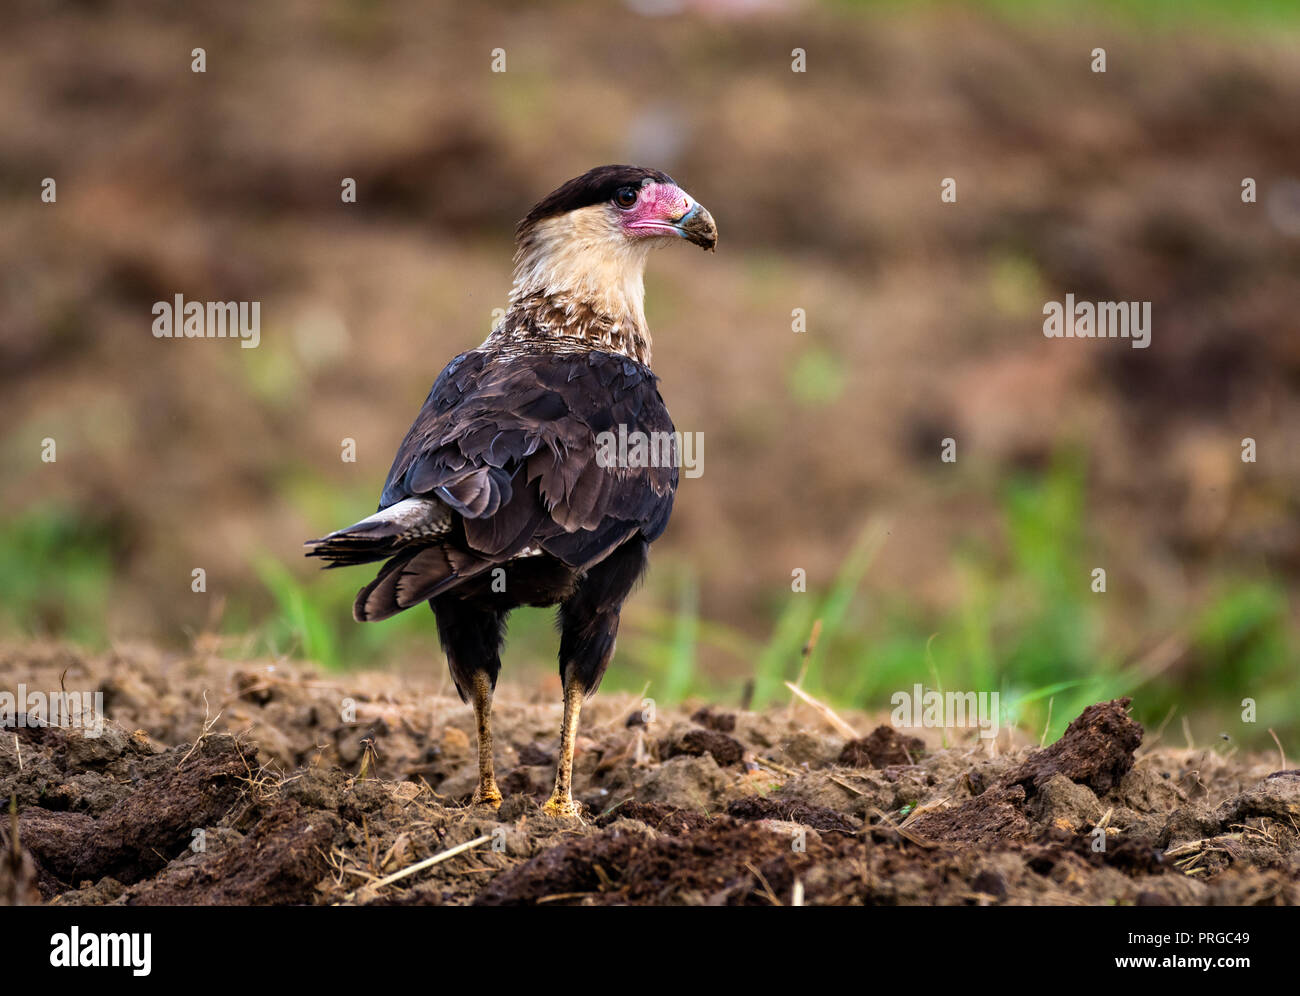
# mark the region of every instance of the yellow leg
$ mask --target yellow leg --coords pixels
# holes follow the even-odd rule
[[[560,755],[558,760],[555,787],[552,795],[543,808],[544,812],[554,817],[566,819],[580,819],[579,811],[571,796],[571,780],[576,738],[583,695],[583,690],[579,683],[566,678],[564,692],[564,711]]]
[[[490,725],[492,686],[487,674],[479,671],[474,677],[473,698],[478,738],[479,782],[473,797],[473,803],[486,804],[498,809],[502,801],[502,795],[494,779],[493,743]]]

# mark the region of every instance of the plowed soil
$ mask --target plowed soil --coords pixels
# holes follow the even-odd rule
[[[103,690],[109,721],[98,738],[76,729],[16,727],[0,733],[0,795],[14,803],[0,869],[0,899],[60,904],[970,904],[1295,904],[1300,898],[1300,770],[1282,770],[1279,756],[1248,758],[1220,749],[1162,746],[1126,714],[1127,700],[1095,704],[1079,715],[1061,740],[1045,748],[1007,738],[944,747],[934,730],[914,739],[853,713],[843,717],[866,735],[848,742],[805,704],[759,714],[718,708],[660,709],[625,696],[599,694],[586,706],[575,771],[575,794],[587,811],[583,824],[556,822],[539,809],[549,790],[559,729],[559,688],[500,688],[494,716],[497,767],[505,800],[499,811],[469,805],[476,770],[471,713],[435,676],[372,674],[322,677],[297,666],[164,656],[145,648],[94,656],[46,646],[9,649],[0,658],[4,689]]]

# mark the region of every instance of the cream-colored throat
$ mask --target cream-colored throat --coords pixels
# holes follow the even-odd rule
[[[543,220],[522,235],[516,255],[513,285],[510,296],[511,312],[520,309],[549,313],[544,325],[561,338],[598,336],[607,348],[632,353],[622,345],[627,342],[639,355],[634,358],[649,363],[649,333],[644,310],[644,271],[648,252],[656,240],[646,239],[628,240],[604,205],[597,205]]]

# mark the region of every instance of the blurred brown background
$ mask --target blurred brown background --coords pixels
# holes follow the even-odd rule
[[[1224,723],[1244,694],[1267,700],[1279,725],[1295,713],[1300,405],[1300,63],[1296,14],[1280,4],[1189,3],[1176,18],[1115,4],[502,4],[306,2],[185,8],[163,3],[19,3],[11,6],[0,48],[0,343],[3,477],[0,587],[6,631],[99,643],[142,636],[179,647],[204,632],[348,664],[434,657],[431,618],[355,635],[348,605],[365,572],[321,576],[301,558],[301,541],[371,512],[394,449],[445,361],[482,341],[509,288],[512,225],[545,192],[598,162],[631,162],[665,169],[714,213],[722,237],[715,257],[674,249],[651,259],[647,298],[662,389],[679,429],[705,434],[705,475],[683,481],[672,523],[628,623],[625,681],[680,693],[738,686],[754,662],[793,678],[809,617],[832,616],[814,684],[831,697],[886,705],[889,688],[919,681],[1031,691],[1104,675],[1157,717],[1189,695]],[[1153,346],[1043,338],[1042,305],[1070,292],[1082,299],[1153,302]],[[150,307],[180,292],[188,299],[261,301],[261,345],[153,338]],[[545,620],[532,620],[507,665],[552,667]],[[808,570],[810,607],[790,614],[792,568]],[[874,558],[844,569],[867,523]],[[1091,593],[1089,571],[1107,568],[1108,593]],[[942,438],[957,439],[958,463],[939,462]],[[340,202],[342,178],[357,179],[358,203]],[[940,203],[942,178],[956,178],[958,202]],[[1258,440],[1258,463],[1241,463],[1244,436]],[[1259,203],[1242,203],[1242,178],[1257,180]],[[43,178],[57,180],[57,203],[41,203]],[[1107,49],[1107,72],[1090,71],[1093,48]],[[207,593],[191,592],[193,568],[207,570]],[[792,49],[807,51],[807,73],[791,72]],[[357,440],[356,463],[339,459],[344,437]],[[57,463],[40,461],[45,437],[57,440]],[[806,309],[808,332],[790,331],[794,308]],[[206,73],[191,72],[193,48],[206,49]],[[495,48],[506,50],[507,72],[490,71]]]

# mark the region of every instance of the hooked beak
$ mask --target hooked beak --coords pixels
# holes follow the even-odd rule
[[[714,251],[717,243],[717,228],[712,216],[703,206],[695,202],[687,213],[672,223],[672,227],[684,238],[708,251]]]

